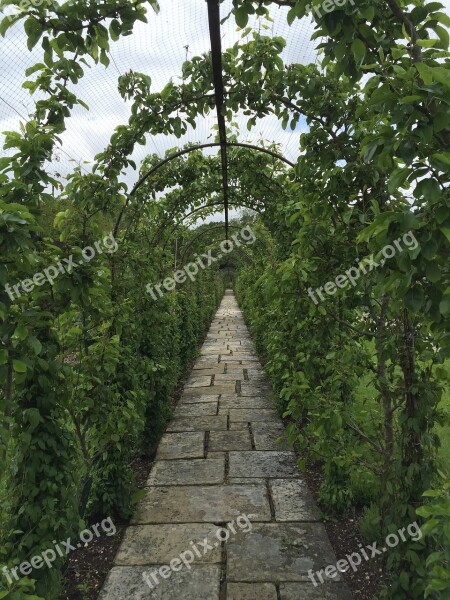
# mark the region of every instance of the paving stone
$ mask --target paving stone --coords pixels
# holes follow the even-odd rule
[[[216,358],[206,357],[202,357],[197,359],[193,367],[193,370],[199,369],[212,368],[217,368],[219,364],[219,357],[218,355],[214,357]]]
[[[156,564],[167,564],[182,552],[191,549],[191,542],[197,544],[207,538],[211,540],[215,538],[218,526],[210,523],[200,523],[196,524],[166,524],[131,526],[127,529],[115,560],[115,564],[123,566],[127,565],[132,566]],[[202,563],[221,563],[221,546],[213,547],[205,555],[200,546],[201,558],[194,553],[193,564]]]
[[[264,398],[260,397],[256,398],[252,397],[242,397],[232,398],[234,397],[221,396],[220,399],[219,409],[236,409],[240,410],[247,409],[269,409],[273,410],[272,405],[270,401]]]
[[[227,544],[227,581],[266,582],[283,582],[308,581],[313,586],[308,576],[308,570],[322,569],[327,565],[337,563],[323,524],[309,523],[296,524],[276,523],[265,524],[253,523],[251,533],[237,531],[236,535],[230,538]]]
[[[259,362],[251,361],[236,359],[236,360],[232,362],[226,361],[227,357],[223,357],[223,360],[221,360],[221,364],[225,363],[227,366],[227,372],[229,368],[242,369],[240,368],[245,369],[254,368],[257,364],[258,366]]]
[[[211,377],[213,375],[223,374],[224,372],[224,366],[223,364],[219,364],[214,368],[203,368],[197,369],[192,372],[196,375],[201,376],[207,376]]]
[[[238,377],[234,374],[228,374],[230,373],[216,375],[214,379],[214,385],[226,383],[224,384],[231,384],[229,383],[235,384],[237,380],[243,380],[243,369],[242,371],[242,377],[240,378]]]
[[[252,450],[250,435],[250,431],[227,431],[211,432],[209,438],[208,449],[212,451],[217,451],[248,450]]]
[[[270,480],[269,484],[275,512],[275,521],[295,521],[299,522],[306,521],[315,521],[319,520],[317,511],[312,497],[305,482],[300,479],[291,480],[277,479]]]
[[[214,395],[209,393],[204,394],[198,393],[198,389],[196,394],[183,394],[180,400],[179,405],[184,404],[210,403],[216,403],[219,399],[219,394]]]
[[[227,452],[209,452],[208,450],[207,454],[207,458],[214,459],[222,459],[222,457],[225,461],[226,453]]]
[[[228,365],[225,373],[225,367],[226,363],[222,362],[218,364],[223,367],[224,373],[221,373],[228,376],[232,376],[235,380],[243,381],[245,380],[244,373],[244,367],[240,366],[236,368],[232,368]]]
[[[273,584],[265,583],[255,583],[251,584],[243,583],[228,583],[226,591],[226,600],[277,600],[277,593],[276,588]],[[296,600],[300,600],[298,597]]]
[[[229,477],[247,477],[251,478],[255,477],[272,478],[299,478],[300,476],[296,463],[296,458],[294,453],[285,451],[275,452],[270,451],[264,452],[252,451],[254,452],[230,452],[229,457]]]
[[[182,417],[174,418],[167,428],[167,432],[199,431],[212,431],[227,430],[227,416],[205,416],[203,417],[194,417],[196,418]]]
[[[242,485],[267,485],[267,480],[263,478],[256,478],[236,477],[230,477],[227,482],[231,485],[241,484]]]
[[[254,410],[250,409],[231,409],[219,407],[219,415],[229,415],[231,422],[241,421],[250,422],[266,421],[279,422],[279,417],[273,409],[258,409]]]
[[[227,384],[227,383],[220,382],[216,385],[215,383],[210,389],[215,393],[223,395],[231,395],[236,394],[236,398],[237,397],[236,386],[236,380],[233,380],[233,381]]]
[[[211,355],[215,355],[219,354],[224,355],[230,355],[233,353],[226,347],[228,346],[223,344],[221,345],[209,346],[201,350],[200,356]]]
[[[226,357],[226,360],[231,363],[238,362],[259,362],[259,360],[257,356],[252,354],[242,353],[238,353],[240,354],[234,354]]]
[[[252,431],[255,433],[269,433],[275,436],[279,435],[285,431],[283,424],[279,418],[277,421],[269,422],[254,422],[252,425]]]
[[[147,488],[145,497],[138,503],[136,512],[131,521],[132,524],[209,522],[220,523],[231,521],[240,515],[245,514],[254,522],[271,521],[271,512],[266,487],[253,485],[249,486],[242,485],[224,486],[185,486],[153,487]]]
[[[230,422],[229,426],[229,430],[233,431],[237,431],[248,430],[248,425],[250,425],[246,422]]]
[[[220,578],[220,567],[215,565],[194,565],[191,570],[183,569],[178,572],[169,571],[170,575],[168,579],[164,579],[159,575],[159,585],[155,585],[152,591],[143,578],[144,573],[149,574],[159,568],[158,566],[148,567],[114,567],[110,572],[98,600],[123,600],[127,599],[140,600],[147,600],[151,598],[155,600],[196,600],[203,598],[210,600],[219,600]]]
[[[209,387],[211,384],[211,376],[191,376],[187,382],[185,387],[189,388],[204,387]]]
[[[157,461],[153,464],[147,484],[150,486],[172,486],[210,484],[219,484],[223,483],[225,475],[225,460],[198,459],[186,460],[171,460]]]
[[[328,584],[319,584],[316,588],[311,581],[308,583],[282,583],[280,586],[280,600],[352,600],[353,596],[348,588],[345,584],[338,583]]]
[[[276,431],[275,430],[255,431],[254,426],[258,423],[253,423],[252,428],[255,446],[255,449],[259,451],[267,451],[292,450],[292,446],[287,442],[284,429]]]
[[[272,390],[268,384],[264,384],[258,381],[254,382],[251,380],[241,382],[241,386],[240,395],[243,396],[266,396],[270,395]]]
[[[176,408],[174,413],[174,417],[202,416],[213,416],[217,415],[218,406],[216,402],[207,402],[205,403],[187,403],[179,404]]]
[[[205,436],[205,432],[185,432],[181,433],[170,433],[164,434],[159,444],[157,453],[156,460],[166,460],[188,458],[203,458],[204,454]]]

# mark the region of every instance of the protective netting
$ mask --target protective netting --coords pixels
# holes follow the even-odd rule
[[[53,164],[48,166],[51,173],[64,181],[64,176],[73,170],[75,163],[83,163],[83,168],[89,169],[95,155],[106,147],[115,127],[128,121],[130,104],[123,101],[117,90],[117,78],[130,70],[147,73],[152,79],[152,91],[158,92],[171,80],[179,82],[183,61],[210,51],[207,6],[205,0],[162,0],[158,16],[149,8],[147,24],[137,22],[134,35],[122,38],[111,46],[111,64],[107,69],[102,65],[95,65],[85,71],[85,75],[77,87],[77,95],[89,105],[89,112],[77,105],[67,123],[67,129],[62,136],[62,146],[55,152]],[[0,83],[0,131],[15,129],[31,113],[38,94],[32,96],[22,86],[26,68],[42,60],[42,50],[38,44],[32,52],[28,51],[22,22],[9,30],[5,39],[1,40],[2,77]],[[285,64],[315,62],[317,58],[315,43],[310,41],[314,23],[310,19],[296,20],[290,28],[286,21],[287,8],[271,8],[271,20],[252,18],[248,25],[264,34],[283,37],[288,42],[282,56]],[[295,131],[283,130],[276,117],[267,117],[259,121],[256,127],[250,132],[246,128],[247,117],[237,113],[235,120],[240,127],[239,141],[257,143],[261,140],[279,143],[281,152],[290,159],[297,157],[299,136],[307,125],[301,120]],[[205,143],[213,141],[216,114],[212,112],[205,117],[198,118],[196,129],[189,127],[188,132],[180,140],[172,135],[147,136],[147,146],[139,146],[132,157],[138,164],[148,153],[156,153],[162,157],[168,148],[180,147],[187,143]],[[222,46],[225,50],[242,38],[232,14],[222,25]],[[225,0],[221,5],[221,18],[225,18],[231,11],[232,0]],[[130,185],[137,179],[137,173],[131,173],[126,177]]]

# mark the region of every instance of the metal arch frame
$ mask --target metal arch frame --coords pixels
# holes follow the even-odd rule
[[[205,235],[213,230],[218,229],[222,229],[223,224],[219,224],[207,229],[206,229],[198,234],[193,238],[189,242],[184,250],[184,251],[180,258],[184,264],[187,254],[188,250],[191,248],[192,244]],[[240,250],[253,264],[254,260],[243,249],[236,245],[236,249]],[[241,227],[234,225],[230,224],[229,227],[233,229],[240,229]]]
[[[215,202],[211,204],[206,204],[191,211],[182,217],[175,225],[170,231],[169,239],[172,234],[183,224],[184,220],[188,218],[195,213],[210,207],[218,206],[222,206],[224,204],[221,202]],[[230,201],[229,206],[237,207],[241,206],[250,210],[253,210],[259,214],[262,214],[261,209],[245,204],[241,201],[238,202]],[[152,239],[152,243],[160,232],[162,226],[160,226],[155,234]],[[165,248],[168,240],[165,241],[163,248]]]
[[[128,205],[130,200],[147,179],[165,165],[173,160],[191,152],[206,148],[217,147],[221,146],[220,142],[215,142],[192,146],[179,151],[170,155],[162,160],[145,174],[136,182],[118,216],[113,231],[113,235],[116,236],[125,211]],[[236,147],[240,147],[254,150],[258,152],[264,153],[283,162],[292,168],[296,165],[290,161],[285,157],[265,148],[260,147],[255,145],[237,142],[227,142],[227,146]]]

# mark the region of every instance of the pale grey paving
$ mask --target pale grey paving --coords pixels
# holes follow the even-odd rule
[[[217,312],[170,423],[160,442],[143,497],[139,502],[98,600],[152,599],[161,600],[313,600],[351,600],[351,594],[340,576],[321,585],[311,575],[337,562],[313,499],[298,469],[296,456],[286,440],[283,425],[274,408],[270,386],[265,377],[243,318],[232,292],[227,291]]]

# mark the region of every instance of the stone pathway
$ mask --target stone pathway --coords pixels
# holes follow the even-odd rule
[[[168,429],[162,439],[147,483],[146,494],[138,506],[98,600],[158,599],[166,600],[351,600],[351,594],[338,576],[321,584],[316,576],[316,587],[308,574],[336,564],[336,559],[309,492],[296,465],[295,453],[277,441],[284,428],[269,400],[270,390],[232,291],[227,290]]]

